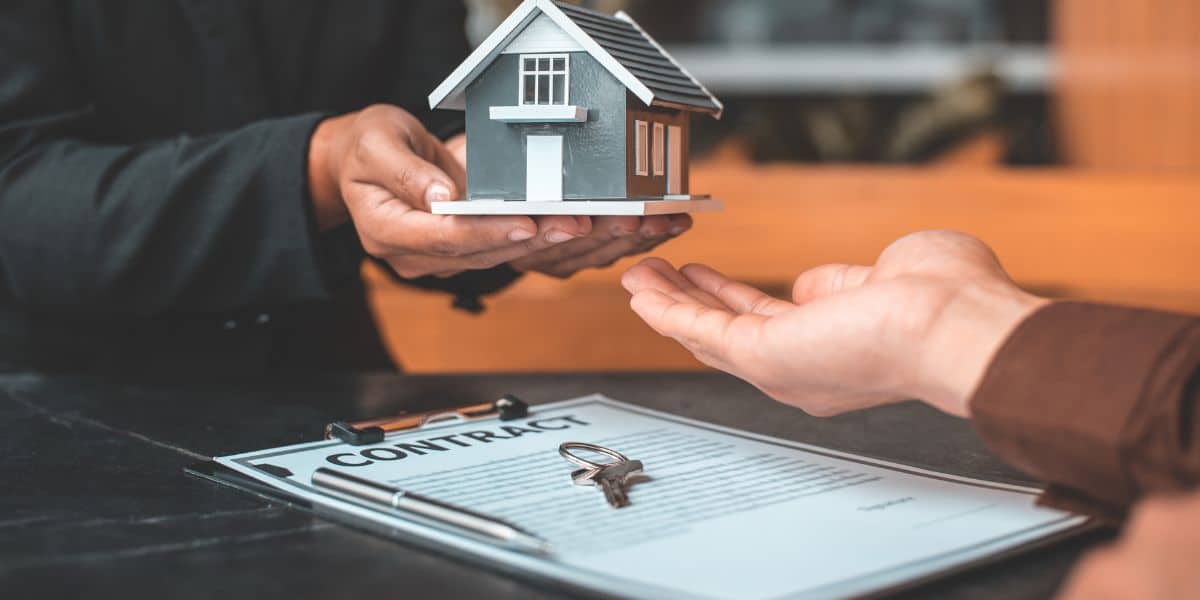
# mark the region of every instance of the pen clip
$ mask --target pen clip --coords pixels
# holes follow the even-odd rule
[[[429,425],[451,421],[465,421],[496,416],[502,421],[524,418],[529,412],[528,404],[512,394],[506,394],[495,401],[466,406],[447,411],[443,409],[356,422],[339,421],[328,424],[325,429],[325,439],[339,439],[348,444],[357,446],[382,442],[386,434],[391,432],[418,429]]]

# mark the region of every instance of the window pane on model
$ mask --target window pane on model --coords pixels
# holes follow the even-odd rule
[[[556,74],[552,76],[553,82],[553,95],[552,104],[561,105],[565,104],[565,94],[566,76],[563,74]]]
[[[524,83],[523,104],[535,104],[536,100],[536,75],[524,75]]]
[[[635,122],[635,175],[640,176],[645,176],[649,174],[648,139],[649,135],[647,122],[639,120]]]
[[[522,56],[520,61],[521,69],[521,84],[520,103],[526,105],[567,105],[569,98],[569,58],[561,55],[549,55],[547,56]]]
[[[652,156],[653,154],[653,172],[654,176],[663,176],[665,173],[665,158],[664,154],[665,148],[665,144],[664,125],[660,123],[655,123],[653,127]]]

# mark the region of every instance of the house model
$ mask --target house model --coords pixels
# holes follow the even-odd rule
[[[693,112],[720,118],[724,106],[625,13],[609,15],[550,0],[526,0],[428,97],[432,108],[466,111],[468,190],[466,200],[434,203],[431,209],[436,214],[496,214],[649,215],[721,209],[721,202],[690,192],[688,181],[689,124]]]

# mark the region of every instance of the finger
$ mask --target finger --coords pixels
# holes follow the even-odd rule
[[[405,137],[411,150],[420,158],[436,166],[444,172],[455,184],[455,199],[466,190],[466,175],[464,162],[458,160],[453,151],[441,140],[421,127],[419,129],[409,130]]]
[[[667,264],[660,259],[646,259],[625,273],[622,279],[623,283],[627,289],[634,293],[639,289],[652,289],[657,291],[681,302],[698,304],[704,306],[721,310],[731,310],[713,298],[700,295],[695,295],[680,287],[677,279],[667,277],[664,272],[656,268],[658,263]],[[671,270],[668,264],[667,273]]]
[[[635,254],[641,254],[649,252],[674,238],[672,236],[668,235],[645,239],[641,239],[635,252]]]
[[[360,138],[357,153],[361,169],[353,178],[354,182],[376,185],[388,190],[396,198],[410,207],[428,210],[431,202],[451,200],[458,196],[459,188],[453,178],[440,167],[422,157],[414,146],[424,145],[423,138],[409,139],[380,131],[366,133]],[[438,152],[434,149],[430,157],[436,157]]]
[[[431,215],[422,211],[410,210],[397,214],[387,228],[372,227],[365,235],[386,245],[403,249],[412,254],[454,259],[449,261],[417,260],[420,270],[428,272],[490,268],[555,246],[575,237],[562,229],[590,227],[590,220],[581,221],[572,217],[548,221],[550,229],[537,235],[531,230],[535,223],[527,217],[513,217],[493,216],[480,217]]]
[[[709,365],[731,372],[739,372],[745,354],[744,350],[755,346],[757,337],[765,318],[759,315],[737,315],[731,311],[712,308],[693,302],[682,302],[653,288],[634,295],[630,304],[632,309],[649,325],[659,333],[677,340]]]
[[[607,232],[609,239],[613,239],[627,236],[638,232],[642,219],[636,216],[626,215],[624,216],[601,216],[593,218],[593,233]]]
[[[586,216],[552,215],[536,217],[535,220],[539,229],[539,234],[545,236],[555,243],[560,243],[585,236],[590,234],[592,230],[592,220]]]
[[[588,256],[622,238],[628,238],[628,246],[633,247],[640,243],[640,237],[633,235],[640,224],[639,217],[599,217],[592,222],[592,232],[587,236],[565,243],[530,256],[513,263],[513,267],[520,271],[535,270],[559,277],[571,274],[560,266],[564,263],[575,263],[577,258]]]
[[[644,238],[653,238],[662,237],[670,234],[672,223],[671,217],[664,215],[653,215],[644,217],[639,231]]]
[[[694,298],[703,304],[716,308],[727,309],[728,307],[715,296],[699,288],[667,262],[658,258],[647,258],[640,263],[657,272],[660,276],[671,282],[678,290]]]
[[[561,244],[551,241],[545,236],[538,236],[530,240],[473,254],[455,257],[451,259],[449,264],[455,268],[463,270],[491,268],[506,263],[519,271],[530,270],[519,267],[529,258],[549,251]]]
[[[645,240],[640,251],[647,252],[671,239],[688,231],[693,225],[692,217],[686,214],[655,216],[649,223],[649,227],[645,227],[639,230]],[[664,225],[660,219],[666,219]]]
[[[524,257],[511,263],[512,267],[519,271],[538,271],[557,276],[557,273],[549,273],[556,265],[581,255],[585,255],[610,242],[591,236],[575,239]]]
[[[681,235],[692,228],[694,223],[693,219],[690,214],[683,213],[668,216],[668,233],[673,236]]]
[[[408,253],[446,257],[461,257],[502,248],[522,245],[539,238],[535,237],[534,223],[528,217],[435,215],[419,210],[409,210],[390,220],[374,220],[369,234],[397,248],[406,249]]]
[[[465,155],[461,161],[453,151],[434,137],[430,135],[433,145],[432,162],[446,173],[454,181],[456,194],[450,199],[464,199],[467,187]]]
[[[594,221],[591,216],[581,215],[575,217],[580,229],[585,235],[590,234],[593,229]]]
[[[861,286],[871,274],[873,269],[867,266],[839,264],[830,264],[814,268],[801,274],[794,283],[792,295],[795,304],[802,304],[846,290]]]
[[[535,237],[524,242],[512,243],[475,253],[459,255],[434,254],[427,252],[409,252],[390,257],[388,261],[396,272],[406,278],[414,278],[429,274],[437,276],[451,276],[465,271],[487,269],[516,260],[527,255],[541,251],[553,245],[543,237]]]
[[[647,239],[643,239],[640,235],[615,239],[588,252],[576,255],[548,268],[550,273],[557,277],[567,277],[583,269],[590,268],[604,268],[612,265],[623,258],[648,252],[671,239],[674,234]],[[625,223],[614,226],[614,231],[625,231]],[[690,226],[690,216],[682,222]],[[634,217],[633,225],[637,225],[640,221]]]
[[[679,290],[671,281],[664,278],[654,269],[647,264],[651,259],[645,259],[627,270],[623,275],[621,281],[623,287],[631,294],[636,294],[648,290],[655,290],[665,293]]]
[[[638,253],[641,245],[640,241],[636,237],[629,236],[604,243],[588,252],[564,259],[547,266],[544,272],[557,277],[568,277],[581,270],[589,268],[605,268],[611,266],[624,257]]]
[[[751,286],[732,280],[708,266],[699,264],[690,264],[683,267],[680,272],[698,287],[714,296],[738,313],[752,313],[770,316],[795,306],[791,304],[773,297]]]

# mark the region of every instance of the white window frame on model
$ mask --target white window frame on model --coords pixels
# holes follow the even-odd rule
[[[653,161],[653,175],[657,177],[665,176],[665,132],[664,123],[653,123],[652,151]]]
[[[649,158],[648,153],[649,131],[649,122],[641,120],[635,120],[635,174],[638,176],[645,176],[649,175]]]
[[[519,54],[519,79],[518,106],[563,106],[569,104],[570,88],[570,62],[568,54]],[[562,98],[556,101],[554,94],[556,81],[562,81]],[[527,101],[527,86],[531,81],[533,85],[531,101]],[[545,102],[540,101],[543,83],[547,86],[546,91]]]

